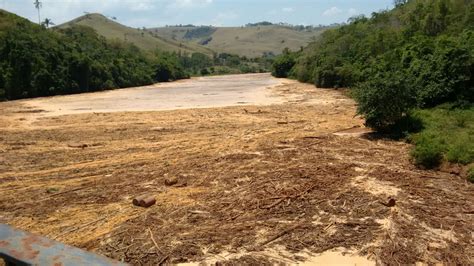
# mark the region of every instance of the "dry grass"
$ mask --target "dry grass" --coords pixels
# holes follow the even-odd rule
[[[122,25],[99,14],[90,14],[78,18],[70,22],[57,26],[60,28],[68,27],[70,23],[94,28],[99,34],[110,40],[120,40],[132,43],[138,47],[147,51],[154,51],[157,49],[164,51],[178,51],[191,53],[196,52],[200,52],[211,56],[213,52],[206,48],[193,43],[188,43],[184,41],[179,42],[169,39],[156,36],[148,31],[144,31],[141,29],[132,28]]]
[[[265,52],[272,52],[279,55],[286,47],[296,51],[305,46],[314,38],[317,38],[325,29],[306,31],[298,31],[285,27],[273,25],[275,26],[245,27],[218,27],[216,31],[211,34],[212,40],[209,44],[205,46],[217,52],[226,53],[237,54],[241,56],[254,57],[259,57]],[[196,28],[174,27],[156,28],[160,35],[169,39],[174,38],[180,41],[184,41],[184,35],[187,30],[191,30]],[[200,42],[203,38],[199,38],[190,41],[196,42]]]

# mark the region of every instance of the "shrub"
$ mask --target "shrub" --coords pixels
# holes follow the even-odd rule
[[[438,139],[434,136],[426,134],[422,134],[415,140],[415,147],[411,150],[411,155],[414,159],[416,165],[422,166],[428,169],[431,169],[439,166],[443,158],[443,149],[442,145]]]
[[[315,76],[314,80],[315,86],[322,88],[335,88],[339,87],[340,79],[340,78],[335,69],[330,68],[328,69],[317,69],[315,73]]]
[[[207,68],[203,68],[202,70],[201,68],[201,75],[204,76],[211,74],[210,73],[208,69]]]
[[[468,143],[473,140],[469,138],[470,137],[465,135],[463,136],[458,136],[458,137],[452,145],[450,145],[446,154],[446,157],[449,162],[465,164],[468,164],[474,160],[474,152]]]
[[[404,77],[401,73],[389,73],[387,72],[374,76],[369,80],[359,84],[355,87],[354,96],[358,103],[358,113],[366,118],[366,125],[379,131],[385,132],[405,117],[409,111],[415,104],[415,99]]]
[[[284,78],[288,77],[290,72],[295,64],[296,64],[295,55],[296,54],[292,53],[287,49],[286,48],[282,55],[278,56],[275,60],[273,64],[273,68],[272,75],[279,78]]]
[[[469,169],[468,174],[468,176],[467,177],[470,182],[474,183],[474,166],[473,166]]]

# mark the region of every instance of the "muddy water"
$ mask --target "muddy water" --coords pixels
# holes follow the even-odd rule
[[[98,112],[143,111],[153,111],[198,108],[205,108],[244,105],[266,105],[285,102],[281,98],[271,92],[269,88],[281,84],[280,80],[273,78],[269,73],[259,74],[232,75],[196,78],[177,82],[156,84],[150,86],[122,89],[102,92],[40,98],[23,101],[27,106],[45,111],[41,116],[52,116],[83,113]]]

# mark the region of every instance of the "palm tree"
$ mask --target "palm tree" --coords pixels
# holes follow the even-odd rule
[[[36,9],[37,9],[38,13],[38,18],[39,24],[41,24],[40,11],[40,10],[42,6],[42,2],[38,1],[40,0],[35,0],[34,4]]]
[[[42,24],[43,25],[47,28],[49,28],[49,26],[54,26],[55,24],[50,20],[52,19],[46,18]]]

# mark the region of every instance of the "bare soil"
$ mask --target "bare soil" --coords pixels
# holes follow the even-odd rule
[[[436,171],[428,171],[415,168],[409,158],[409,144],[383,138],[364,128],[362,119],[355,116],[355,103],[339,91],[316,89],[312,86],[287,80],[271,80],[278,86],[268,89],[279,104],[159,111],[98,113],[93,110],[81,114],[49,115],[39,106],[27,101],[0,103],[0,222],[136,265],[154,265],[162,263],[287,264],[297,263],[386,264],[443,263],[453,265],[474,264],[473,234],[474,230],[474,186],[457,175]],[[149,208],[135,207],[131,199],[144,194],[156,196],[157,204]],[[176,178],[179,182],[173,186],[165,186],[165,179]],[[395,206],[388,207],[389,198],[397,200]]]
[[[72,95],[38,98],[21,102],[32,108],[24,112],[40,113],[44,116],[54,116],[98,112],[152,111],[175,110],[179,109],[202,108],[254,105],[266,105],[285,102],[281,98],[265,88],[281,84],[282,80],[272,78],[268,72],[261,74],[231,75],[204,77],[195,78],[167,83],[160,83],[148,86],[105,91],[94,93],[85,93],[77,95]]]

